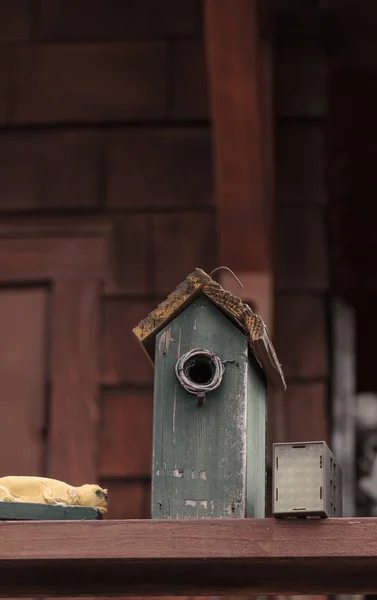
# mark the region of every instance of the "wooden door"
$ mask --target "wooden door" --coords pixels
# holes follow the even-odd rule
[[[46,392],[47,370],[47,333],[48,305],[49,293],[47,288],[43,286],[33,287],[0,287],[0,410],[1,414],[0,427],[0,476],[11,474],[28,475],[38,475],[43,473],[45,468],[45,444],[47,429],[47,403]]]
[[[98,373],[98,345],[99,301],[101,284],[106,280],[108,227],[95,224],[70,223],[65,226],[40,222],[36,224],[0,226],[0,475],[45,475],[68,481],[74,485],[96,481],[99,412],[97,403]]]

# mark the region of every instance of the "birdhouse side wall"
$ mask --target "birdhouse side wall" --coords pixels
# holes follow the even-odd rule
[[[266,442],[267,414],[267,385],[265,376],[263,371],[253,356],[250,355],[248,364],[247,389],[248,394],[247,407],[247,499],[246,516],[252,518],[264,518],[266,513],[266,480],[267,474],[266,470],[267,452]]]
[[[248,345],[245,336],[203,294],[181,314],[159,333],[156,340],[155,366],[153,459],[152,482],[152,518],[201,518],[246,517],[246,422],[248,383]],[[208,393],[204,404],[200,406],[197,396],[186,391],[176,376],[175,367],[178,359],[195,348],[207,349],[226,363],[222,381],[217,389]]]

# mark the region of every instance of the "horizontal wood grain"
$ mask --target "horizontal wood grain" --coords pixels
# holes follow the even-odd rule
[[[109,258],[111,245],[110,241],[112,229],[109,223],[104,220],[95,218],[77,219],[73,218],[63,219],[47,219],[41,218],[19,219],[12,219],[3,220],[0,224],[0,279],[11,281],[36,281],[74,279],[106,281],[110,271]]]
[[[34,239],[36,238],[47,239],[56,238],[57,243],[61,238],[88,238],[109,239],[112,231],[111,223],[107,219],[89,216],[84,218],[70,217],[49,217],[33,216],[23,217],[19,216],[15,218],[11,217],[0,221],[0,239]]]
[[[37,13],[35,21],[34,39],[41,41],[73,41],[104,40],[108,41],[128,39],[156,39],[166,37],[192,36],[198,34],[200,27],[200,10],[201,0],[160,0],[156,2],[152,0],[98,0],[94,3],[90,0],[77,0],[73,3],[62,0],[37,0]],[[21,0],[17,2],[8,0],[6,4],[19,4]]]
[[[93,208],[99,204],[100,172],[101,167],[100,160],[101,154],[100,141],[101,137],[98,131],[72,130],[56,131],[21,131],[3,132],[0,136],[0,179],[2,183],[2,192],[0,196],[0,211],[48,210]]]
[[[167,48],[165,43],[132,42],[110,44],[44,45],[20,47],[13,51],[13,94],[14,100],[12,120],[17,123],[45,123],[110,121],[164,118],[166,114],[167,74]]]
[[[211,154],[211,136],[209,127],[173,128],[146,128],[135,130],[120,128],[107,134],[108,164],[106,199],[107,206],[136,210],[187,207],[192,208],[213,205],[212,159]]]
[[[316,594],[325,593],[372,593],[377,591],[375,572],[377,565],[377,518],[363,519],[335,519],[308,521],[278,521],[270,519],[244,519],[188,521],[113,521],[0,523],[1,546],[0,553],[1,596],[50,596],[87,594],[99,596],[143,595],[222,594],[244,595],[248,593]]]
[[[86,237],[81,239],[69,238],[62,238],[57,243],[56,239],[47,239],[39,238],[27,239],[23,238],[5,239],[0,238],[0,278],[10,281],[25,280],[70,279],[74,278],[93,279],[99,278],[99,273],[105,273],[107,259],[106,244],[104,240]],[[9,261],[9,255],[13,257]]]

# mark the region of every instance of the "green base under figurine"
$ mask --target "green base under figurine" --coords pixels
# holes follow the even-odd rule
[[[102,519],[101,512],[97,509],[92,507],[72,506],[51,505],[21,502],[0,502],[0,521],[42,520],[98,520]]]

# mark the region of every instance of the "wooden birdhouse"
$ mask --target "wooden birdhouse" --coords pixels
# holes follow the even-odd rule
[[[276,389],[285,389],[284,377],[263,321],[248,306],[225,290],[201,269],[196,269],[177,289],[133,330],[155,365],[152,488],[152,518],[177,518],[264,517],[266,500],[266,385],[267,381]]]

